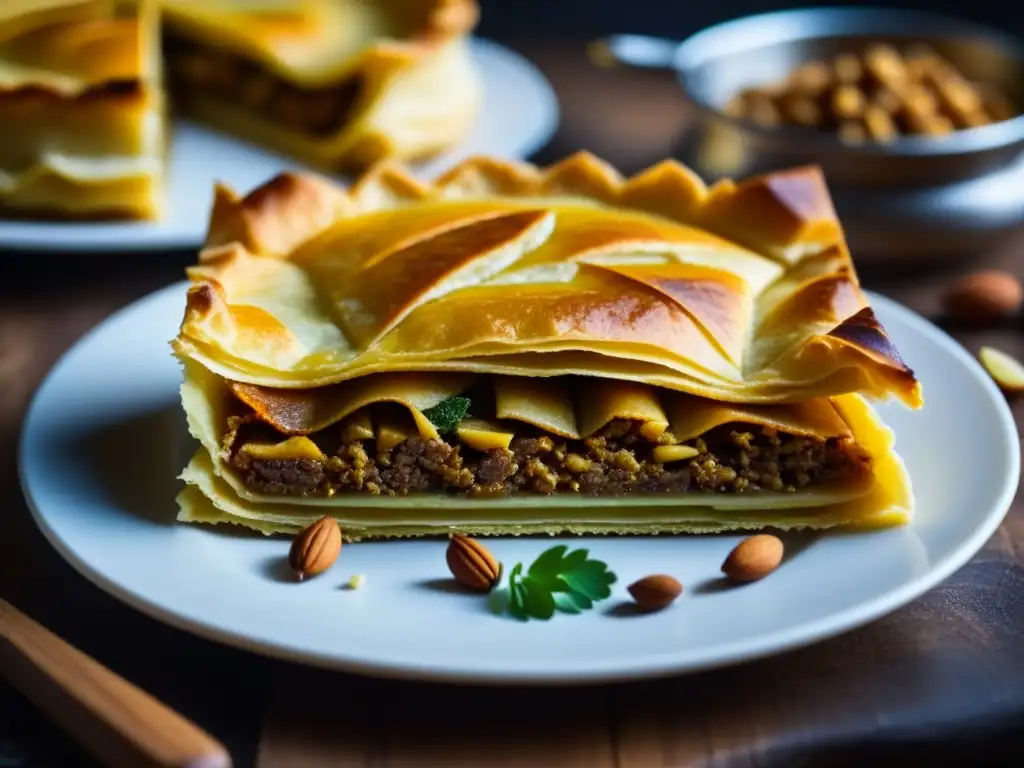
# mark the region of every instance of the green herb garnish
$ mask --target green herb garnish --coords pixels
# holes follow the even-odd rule
[[[509,575],[509,612],[518,618],[550,619],[556,610],[575,615],[593,607],[594,602],[607,598],[611,595],[610,585],[615,583],[617,577],[603,562],[588,558],[588,549],[578,549],[567,553],[568,546],[560,545],[546,550],[532,563],[523,575],[523,563],[516,563]]]
[[[470,403],[470,399],[460,396],[448,397],[436,405],[423,411],[424,416],[433,424],[440,434],[446,434],[452,432],[467,414]]]

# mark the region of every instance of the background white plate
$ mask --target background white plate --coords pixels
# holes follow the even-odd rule
[[[174,122],[168,185],[168,211],[165,219],[158,222],[29,222],[0,220],[0,248],[26,250],[95,251],[197,248],[205,237],[214,181],[221,180],[244,193],[281,171],[304,167],[295,161],[234,138],[181,120]],[[456,161],[474,154],[491,154],[508,158],[525,158],[543,146],[555,132],[559,117],[558,101],[549,83],[541,72],[521,55],[490,41],[474,37],[471,50],[483,82],[484,98],[478,121],[468,138],[455,149],[413,168],[424,179],[438,174]]]
[[[609,563],[619,576],[612,598],[585,614],[524,623],[488,612],[485,599],[450,591],[444,540],[348,544],[331,572],[299,585],[290,579],[284,566],[289,540],[174,523],[177,475],[191,451],[177,397],[179,370],[165,343],[175,334],[183,305],[183,285],[172,285],[128,307],[89,333],[56,365],[31,404],[20,446],[21,481],[37,522],[56,548],[86,577],[138,609],[174,625],[237,646],[308,663],[384,675],[509,683],[591,681],[661,675],[730,663],[808,643],[867,622],[910,601],[964,564],[996,530],[1017,488],[1020,458],[1017,432],[1004,398],[969,354],[941,331],[900,306],[875,295],[875,307],[904,356],[923,381],[927,405],[917,413],[891,403],[881,406],[915,482],[920,511],[911,526],[874,533],[801,537],[790,542],[790,559],[766,580],[739,589],[715,590],[718,567],[739,536],[569,539]],[[636,616],[623,609],[628,583],[652,572],[672,572],[688,587],[682,597],[664,613]],[[492,539],[491,550],[507,565],[532,560],[552,539]],[[357,592],[340,589],[355,572],[368,576]],[[949,424],[970,425],[952,440]]]

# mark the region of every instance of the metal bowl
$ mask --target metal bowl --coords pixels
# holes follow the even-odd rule
[[[677,149],[680,158],[706,178],[739,177],[809,163],[822,167],[857,261],[902,261],[955,257],[987,248],[1024,223],[1024,115],[990,125],[958,131],[943,137],[905,136],[890,144],[845,145],[833,134],[796,127],[764,127],[723,114],[724,104],[740,89],[782,80],[798,64],[840,53],[873,40],[901,45],[924,42],[949,60],[969,78],[996,86],[1019,108],[1024,104],[1024,46],[1006,34],[971,23],[927,12],[871,8],[825,8],[760,14],[720,24],[691,36],[674,48],[673,63],[684,91],[695,107],[696,116]]]

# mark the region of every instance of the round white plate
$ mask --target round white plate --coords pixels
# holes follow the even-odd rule
[[[214,181],[222,181],[245,193],[280,172],[304,167],[295,161],[224,134],[179,119],[172,127],[166,218],[157,222],[43,222],[0,220],[0,248],[26,250],[93,251],[197,248],[205,238]],[[558,100],[544,75],[526,58],[496,43],[475,37],[471,42],[473,58],[482,78],[484,94],[478,121],[467,139],[454,149],[411,169],[418,175],[429,179],[469,155],[486,154],[515,159],[524,158],[541,148],[555,132],[559,118]],[[337,179],[344,181],[352,179],[338,174]]]
[[[203,636],[286,659],[379,675],[508,683],[600,681],[662,675],[737,662],[819,640],[872,620],[912,600],[965,564],[997,528],[1016,491],[1020,464],[1018,434],[1004,398],[966,350],[919,316],[881,297],[872,297],[879,315],[924,386],[927,405],[916,413],[893,403],[881,406],[914,480],[919,509],[911,526],[871,533],[801,537],[791,542],[789,560],[766,580],[735,589],[715,589],[719,566],[739,536],[564,539],[573,546],[585,546],[619,575],[611,597],[587,613],[524,623],[489,611],[486,599],[451,590],[443,540],[347,544],[330,572],[300,584],[291,579],[284,564],[290,540],[175,523],[176,476],[193,450],[178,403],[179,370],[165,343],[176,333],[183,303],[183,283],[165,288],[120,311],[84,337],[55,367],[37,393],[26,420],[20,448],[21,482],[37,522],[54,546],[86,577],[142,612]],[[667,611],[638,616],[625,609],[628,583],[652,572],[673,573],[688,587]],[[548,538],[488,540],[491,550],[506,566],[531,560],[554,541]],[[355,592],[341,588],[353,574],[366,574],[366,584]],[[951,437],[950,424],[970,425]]]

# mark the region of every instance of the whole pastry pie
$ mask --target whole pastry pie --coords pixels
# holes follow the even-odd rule
[[[871,400],[894,398],[914,409],[922,404],[921,386],[878,321],[861,289],[821,174],[811,166],[708,187],[688,169],[668,160],[627,179],[594,156],[580,154],[547,168],[483,157],[465,161],[431,183],[418,182],[394,162],[377,163],[348,190],[314,175],[284,174],[243,196],[219,186],[204,247],[192,268],[181,330],[171,344],[184,369],[182,400],[198,449],[183,474],[179,520],[234,523],[266,532],[293,532],[330,512],[349,539],[443,534],[604,533],[698,533],[737,529],[895,526],[911,519],[913,498],[909,477]]]
[[[51,216],[159,218],[164,212],[162,197],[167,105],[209,125],[326,171],[362,170],[380,159],[412,161],[428,158],[458,142],[470,128],[480,102],[480,87],[469,57],[466,38],[477,22],[476,0],[19,0],[0,1],[0,209]]]

